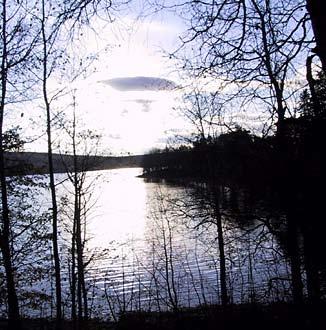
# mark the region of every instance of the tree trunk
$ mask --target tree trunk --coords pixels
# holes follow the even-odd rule
[[[316,55],[310,55],[312,56],[308,56],[306,62],[306,77],[308,84],[311,97],[311,98],[313,105],[314,116],[319,116],[321,113],[322,112],[318,96],[316,92],[315,81],[313,77],[312,70],[312,63],[313,57]]]
[[[84,268],[83,248],[82,229],[81,219],[82,201],[82,192],[83,182],[84,178],[79,176],[77,159],[76,140],[76,127],[75,104],[75,98],[74,96],[73,107],[74,105],[73,120],[72,145],[73,149],[73,174],[74,196],[74,225],[76,245],[77,263],[77,290],[78,312],[78,322],[87,321],[88,317],[87,291],[86,290]],[[80,170],[86,170],[85,168]]]
[[[304,256],[306,272],[307,280],[307,284],[308,298],[310,303],[317,305],[319,304],[321,296],[320,287],[320,281],[318,267],[318,252],[316,248],[316,241],[314,229],[308,224],[304,228],[303,232],[304,238]]]
[[[324,0],[307,0],[307,9],[309,13],[315,38],[316,43],[316,47],[314,50],[321,60],[323,71],[326,72],[326,24],[325,13],[323,9],[325,4]]]
[[[55,184],[53,164],[52,149],[51,124],[51,118],[50,103],[48,97],[47,85],[48,73],[48,51],[47,47],[48,45],[48,41],[46,37],[45,24],[46,15],[45,14],[45,0],[42,0],[42,23],[41,28],[43,48],[43,76],[42,80],[43,84],[43,98],[46,112],[47,134],[48,158],[48,165],[49,171],[50,185],[52,208],[52,233],[53,253],[55,273],[56,302],[56,309],[57,329],[61,328],[62,313],[61,308],[62,303],[61,284],[61,279],[60,262],[58,244],[58,231],[57,227],[58,223],[58,215]]]
[[[256,1],[252,1],[252,2],[260,21],[261,36],[263,45],[263,49],[264,53],[263,60],[270,82],[271,87],[275,94],[276,104],[275,110],[277,115],[277,128],[276,135],[279,149],[283,149],[284,132],[284,128],[285,110],[283,102],[284,100],[283,96],[284,80],[282,81],[278,75],[273,67],[273,60],[271,56],[271,51],[270,44],[268,38],[269,33],[268,31],[269,27],[266,21],[266,13],[261,9]]]
[[[0,245],[5,271],[7,293],[8,309],[9,329],[20,329],[20,323],[18,299],[17,296],[14,278],[14,271],[12,265],[12,258],[10,250],[10,241],[9,237],[10,229],[10,223],[8,205],[7,200],[6,181],[3,172],[3,154],[0,150],[0,161],[1,183],[1,191],[2,213],[2,229],[0,233]]]
[[[72,260],[71,271],[71,316],[73,323],[73,329],[75,330],[76,328],[76,322],[77,318],[76,309],[76,251],[75,247],[76,227],[75,222],[74,220],[71,242],[71,256]]]
[[[77,194],[75,203],[75,210],[76,232],[76,236],[77,258],[77,265],[78,283],[77,292],[78,308],[79,306],[78,313],[78,317],[79,321],[83,321],[83,316],[86,320],[86,315],[87,311],[84,309],[85,305],[83,299],[83,288],[85,288],[84,273],[83,252],[81,236],[81,230],[80,207],[80,193],[77,188]]]
[[[298,242],[298,233],[297,226],[295,222],[297,218],[289,214],[288,213],[287,220],[287,244],[290,261],[291,273],[292,295],[294,303],[299,305],[303,303],[303,286],[301,274],[301,264],[299,247]]]
[[[163,245],[165,269],[164,268],[165,274],[165,280],[167,288],[169,300],[174,312],[178,310],[178,304],[175,287],[174,278],[174,271],[173,262],[171,259],[171,253],[172,247],[167,244],[171,243],[171,237],[167,237],[167,235],[165,229],[165,224],[163,220],[161,220],[162,231]],[[169,232],[169,235],[171,235],[171,232]]]
[[[222,218],[220,210],[219,197],[218,186],[217,188],[214,184],[214,192],[213,190],[214,196],[214,207],[215,219],[217,228],[218,240],[219,255],[220,275],[221,300],[222,306],[226,306],[228,303],[227,285],[226,280],[227,276],[226,275],[226,262],[224,246],[224,238],[222,224]]]
[[[3,137],[3,128],[5,104],[7,87],[7,29],[6,1],[2,1],[2,47],[1,72],[1,88],[0,111],[0,174],[1,196],[2,216],[0,230],[0,247],[3,258],[5,273],[7,292],[8,308],[9,328],[16,329],[20,329],[20,324],[19,307],[15,284],[14,277],[14,272],[12,264],[12,258],[10,248],[10,220],[8,204],[8,198],[7,185],[5,173]]]

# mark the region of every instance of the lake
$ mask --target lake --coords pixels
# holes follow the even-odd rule
[[[270,212],[262,200],[256,200],[247,192],[226,187],[218,187],[218,202],[212,203],[212,193],[206,184],[196,182],[174,183],[163,181],[152,182],[137,176],[143,172],[141,168],[133,168],[92,172],[88,173],[87,185],[92,187],[86,197],[89,209],[85,218],[85,234],[88,240],[85,246],[85,261],[91,260],[86,267],[86,280],[88,288],[88,303],[91,317],[96,317],[116,319],[125,311],[138,310],[152,310],[156,311],[207,304],[217,304],[221,302],[221,258],[216,219],[216,204],[221,218],[223,236],[227,294],[229,303],[267,302],[291,299],[290,271],[288,262],[281,238],[276,233],[283,220],[270,222]],[[69,254],[69,209],[65,206],[59,214],[62,219],[60,223],[62,272],[65,304],[64,313],[69,318],[70,303],[69,290],[71,261]],[[33,290],[46,294],[50,299],[42,301],[42,308],[37,303],[32,312],[29,304],[22,308],[23,314],[31,314],[43,317],[53,316],[54,279],[50,275],[31,285]],[[62,184],[58,185],[58,199],[66,196],[66,201],[72,200],[71,187],[62,174],[58,174],[55,179]],[[50,207],[49,200],[44,197],[43,208]]]

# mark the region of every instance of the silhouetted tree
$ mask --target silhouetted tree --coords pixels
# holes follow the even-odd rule
[[[52,235],[53,251],[54,267],[55,281],[56,303],[56,310],[57,328],[61,328],[62,312],[61,272],[58,239],[58,211],[54,173],[53,154],[52,149],[53,149],[51,104],[53,100],[50,95],[48,84],[50,78],[56,68],[56,57],[60,56],[56,47],[56,38],[59,32],[58,28],[53,25],[53,8],[52,3],[48,3],[44,0],[42,0],[40,4],[40,10],[41,14],[39,19],[41,34],[41,48],[40,55],[42,94],[46,116],[46,123],[47,145],[49,178],[49,182],[51,194],[52,210]]]
[[[301,95],[301,98],[298,111],[301,116],[305,117],[310,120],[316,120],[325,119],[326,115],[326,81],[324,72],[319,72],[316,78],[312,77],[311,61],[311,57],[310,57],[307,64],[308,70],[307,68],[309,86],[309,90],[304,90]]]
[[[75,111],[74,107],[73,113],[72,126],[71,131],[68,132],[70,136],[72,144],[72,148],[73,164],[72,168],[67,168],[68,177],[73,186],[74,205],[72,239],[72,255],[73,265],[76,258],[77,272],[77,291],[78,313],[78,318],[79,322],[88,320],[88,306],[87,291],[85,279],[86,265],[87,263],[85,253],[85,249],[87,230],[87,215],[91,208],[90,196],[98,178],[92,179],[91,182],[87,182],[87,171],[93,168],[97,165],[97,153],[100,137],[101,136],[90,131],[78,131]],[[72,276],[74,276],[75,269],[72,265]],[[81,154],[77,155],[78,149]],[[73,288],[76,283],[72,283]],[[73,106],[75,107],[75,98]]]
[[[303,91],[298,111],[300,115],[293,123],[293,129],[291,139],[297,147],[295,151],[295,159],[298,163],[295,167],[300,176],[300,187],[295,185],[296,191],[291,192],[294,196],[295,201],[301,200],[302,206],[298,202],[293,208],[298,211],[297,222],[303,236],[303,247],[304,261],[307,279],[307,287],[309,300],[315,303],[319,303],[321,296],[323,278],[322,277],[322,269],[325,268],[325,260],[320,251],[324,249],[323,238],[319,233],[324,224],[320,221],[320,216],[324,213],[323,208],[323,203],[320,197],[323,189],[322,183],[325,175],[323,170],[324,166],[325,153],[324,148],[326,120],[326,92],[325,76],[324,72],[319,72],[315,78],[310,75],[309,90]]]
[[[36,17],[41,33],[41,39],[37,56],[39,60],[41,74],[40,79],[42,86],[42,95],[46,117],[46,126],[48,157],[49,177],[52,205],[53,248],[56,290],[56,304],[58,327],[60,327],[62,316],[62,306],[61,277],[58,235],[58,211],[55,180],[54,175],[53,150],[53,104],[57,99],[64,92],[64,88],[57,88],[57,90],[50,90],[49,85],[50,79],[56,76],[60,71],[64,72],[69,61],[69,56],[67,53],[63,38],[63,32],[66,24],[71,23],[72,27],[70,30],[71,36],[66,37],[66,42],[75,42],[68,37],[74,37],[74,28],[79,28],[84,24],[89,23],[89,19],[94,15],[96,15],[101,3],[106,11],[110,9],[110,4],[98,1],[94,4],[90,2],[77,3],[73,1],[67,1],[62,5],[54,1],[48,1],[42,0],[40,3],[40,15]],[[92,7],[91,11],[88,7]]]
[[[10,324],[13,328],[19,328],[19,307],[15,283],[15,275],[12,263],[12,256],[10,250],[10,225],[11,221],[8,200],[8,196],[7,181],[5,172],[4,155],[4,139],[3,141],[6,111],[9,104],[22,98],[19,90],[26,77],[24,73],[33,48],[35,44],[36,37],[29,33],[27,26],[31,23],[31,17],[27,14],[33,5],[24,1],[18,2],[3,0],[1,3],[1,38],[0,42],[1,52],[1,64],[0,73],[1,85],[0,108],[0,173],[1,195],[1,213],[0,244],[1,251],[3,258],[6,277],[8,304],[8,316]]]
[[[239,108],[252,107],[255,102],[261,107],[267,108],[270,113],[270,121],[277,124],[277,131],[278,137],[282,135],[284,121],[286,114],[290,115],[290,106],[287,102],[295,90],[293,82],[296,77],[298,67],[302,65],[309,39],[307,22],[308,18],[305,12],[305,1],[301,0],[280,2],[276,0],[269,1],[261,0],[230,1],[221,0],[210,3],[198,1],[186,2],[178,5],[189,26],[187,32],[182,39],[183,43],[181,49],[185,50],[183,66],[192,76],[215,80],[215,84],[233,106],[236,99],[240,101]],[[180,53],[180,48],[174,55],[178,57]]]
[[[210,93],[205,91],[205,87],[194,87],[190,92],[186,92],[183,97],[183,103],[176,110],[191,126],[191,133],[192,135],[189,142],[193,143],[197,141],[206,141],[209,139],[214,139],[220,133],[218,130],[219,126],[227,125],[222,119],[222,106],[219,102],[219,95],[216,93]],[[182,137],[185,139],[188,137]]]
[[[153,222],[153,226],[151,229],[149,240],[149,244],[153,244],[153,257],[156,263],[155,268],[155,272],[151,275],[157,277],[155,280],[158,285],[155,289],[165,291],[167,297],[165,301],[168,307],[172,308],[173,311],[177,311],[180,307],[178,285],[178,277],[176,263],[177,259],[176,252],[177,251],[176,244],[176,223],[168,204],[167,197],[162,190],[158,189],[156,193],[155,198],[155,204],[151,214],[151,221]]]
[[[10,212],[9,235],[8,237],[14,277],[14,282],[18,300],[26,302],[21,305],[20,313],[25,314],[35,310],[35,306],[33,302],[46,305],[50,298],[47,292],[42,292],[40,288],[33,288],[33,286],[42,286],[50,277],[49,267],[50,257],[48,253],[49,247],[48,243],[50,239],[48,221],[48,215],[47,210],[42,209],[40,196],[46,187],[43,179],[36,176],[11,175],[12,172],[20,174],[24,172],[24,164],[21,162],[6,161],[5,173],[10,174],[6,178],[8,197],[7,199]],[[3,137],[6,152],[22,152],[24,143],[19,137],[19,129],[16,127],[5,132]],[[3,255],[0,258],[2,265],[4,261]]]
[[[307,9],[309,13],[315,38],[316,46],[313,51],[319,56],[322,64],[323,71],[326,72],[326,26],[325,18],[322,9],[324,4],[322,0],[306,0]]]

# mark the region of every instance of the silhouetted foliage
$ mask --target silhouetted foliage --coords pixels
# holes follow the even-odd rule
[[[95,256],[86,248],[89,205],[95,181],[86,181],[86,171],[102,169],[95,154],[96,148],[86,144],[90,139],[97,148],[98,135],[87,129],[77,135],[75,116],[70,132],[66,122],[61,124],[72,140],[72,155],[61,156],[53,155],[53,124],[59,122],[53,112],[53,104],[64,89],[55,92],[50,89],[52,78],[65,77],[69,61],[74,62],[63,42],[70,42],[94,16],[105,14],[108,21],[112,21],[111,12],[125,1],[114,3],[105,0],[85,1],[3,1],[1,21],[0,174],[1,193],[0,218],[0,304],[10,323],[0,321],[0,327],[20,328],[20,317],[43,311],[43,306],[52,312],[56,309],[57,327],[77,328],[91,326],[92,300],[106,298],[107,306],[119,329],[135,328],[188,329],[235,328],[249,326],[253,329],[295,326],[312,330],[326,324],[321,312],[326,295],[326,266],[324,230],[326,111],[326,83],[325,72],[314,74],[312,60],[317,53],[325,70],[325,24],[316,8],[319,1],[218,0],[210,3],[195,0],[178,4],[189,24],[181,49],[191,48],[192,53],[181,63],[191,77],[215,79],[224,95],[199,88],[185,94],[183,108],[179,109],[193,126],[194,132],[186,138],[188,145],[153,150],[142,158],[143,177],[165,182],[170,181],[190,190],[181,197],[156,195],[156,205],[148,219],[151,223],[146,262],[132,261],[132,267],[124,254],[113,261],[115,268],[106,271],[118,276],[108,282],[105,274],[89,266]],[[37,82],[40,86],[37,97],[43,95],[48,143],[48,169],[52,202],[49,209],[41,198],[37,201],[39,190],[48,188],[43,181],[18,171],[7,155],[12,151],[19,153],[25,143],[20,138],[18,126],[5,131],[8,106],[30,95]],[[250,107],[257,104],[269,113],[270,117],[264,124],[277,130],[262,137],[230,121],[230,125],[221,119],[226,107],[232,107],[236,99],[240,110],[255,111]],[[311,44],[308,12],[310,16],[317,46],[306,62],[308,89],[301,91],[295,80]],[[72,202],[64,195],[62,210],[57,204],[58,185],[54,173],[66,169],[66,181],[70,181]],[[214,298],[223,308],[210,306],[200,263],[207,267],[214,278]],[[139,166],[140,156],[131,156],[114,161],[116,167],[128,165]],[[204,254],[212,254],[212,260],[200,260],[196,244],[200,244]],[[184,310],[187,290],[189,307],[195,300],[202,308]],[[258,306],[258,302],[289,301],[294,303],[264,306]],[[180,224],[184,225],[195,238],[186,242]],[[90,281],[99,276],[99,290],[90,292]],[[302,93],[296,108],[291,107],[289,100]],[[78,75],[83,69],[82,58],[71,75]],[[149,315],[140,311],[144,306],[159,310]],[[252,304],[239,307],[232,304],[233,299]],[[73,323],[61,322],[67,315],[67,307]],[[63,236],[68,234],[69,247],[66,251]],[[63,215],[66,219],[65,233],[61,234]],[[80,156],[77,149],[83,145],[85,156]],[[236,292],[236,281],[241,281],[240,292]],[[196,246],[187,247],[188,242],[195,242]],[[100,263],[107,256],[99,255]],[[170,308],[174,313],[161,312]],[[255,273],[261,276],[256,283]],[[128,313],[129,308],[139,312]]]

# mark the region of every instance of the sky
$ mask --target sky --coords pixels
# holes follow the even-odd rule
[[[170,139],[177,133],[184,129],[185,121],[172,109],[178,104],[180,96],[178,77],[172,63],[168,60],[165,52],[174,50],[177,46],[178,37],[185,29],[180,20],[170,15],[163,15],[136,21],[133,17],[127,16],[112,24],[102,26],[100,21],[97,29],[102,32],[98,35],[91,32],[85,36],[84,43],[89,51],[97,52],[104,49],[100,54],[97,61],[93,63],[96,71],[88,75],[86,79],[81,79],[76,82],[76,110],[88,128],[99,131],[102,135],[102,142],[106,153],[111,153],[115,155],[126,154],[140,154],[145,153],[154,148],[164,148]]]
[[[180,104],[181,97],[179,76],[173,63],[166,55],[177,48],[180,35],[184,32],[185,28],[180,18],[170,13],[161,13],[140,18],[140,7],[134,7],[126,14],[122,14],[113,22],[109,23],[95,18],[91,23],[92,29],[84,29],[76,45],[67,46],[81,58],[88,54],[96,54],[96,58],[87,68],[87,72],[68,85],[60,79],[60,74],[52,77],[48,83],[50,93],[64,86],[66,95],[53,102],[52,108],[54,113],[64,111],[68,119],[72,114],[72,93],[68,91],[74,91],[76,103],[76,112],[81,129],[88,129],[101,134],[101,150],[96,152],[109,155],[143,154],[155,148],[164,148],[176,134],[182,134],[186,126],[185,120],[173,109]],[[34,99],[21,105],[17,104],[15,109],[8,114],[8,126],[19,123],[22,128],[22,134],[28,142],[25,146],[25,151],[47,152],[47,147],[44,105],[42,99]],[[59,151],[57,145],[61,139],[59,132],[53,129],[53,145],[55,153]]]
[[[55,90],[61,85],[68,87],[67,91],[74,90],[76,101],[76,112],[81,124],[79,127],[91,130],[102,135],[101,148],[100,153],[116,155],[143,154],[155,148],[164,148],[177,136],[189,136],[191,129],[189,122],[175,109],[183,105],[182,96],[187,89],[187,83],[182,80],[175,64],[167,55],[180,47],[180,35],[184,35],[186,27],[181,19],[172,13],[162,11],[156,15],[140,16],[141,0],[131,2],[133,7],[126,13],[121,13],[117,19],[111,23],[96,19],[91,22],[92,27],[83,31],[78,43],[66,46],[81,57],[88,54],[96,54],[96,58],[87,68],[86,73],[68,85],[60,80],[60,75],[53,78],[48,85]],[[47,148],[45,129],[44,107],[41,99],[16,106],[21,108],[11,114],[11,122],[20,124],[23,128],[23,135],[30,136],[32,143],[26,144],[25,151],[39,151],[46,152]],[[258,134],[270,115],[266,110],[262,114],[265,105],[258,104],[256,109],[251,104],[245,106],[250,109],[250,113],[243,113],[246,109],[240,105],[228,103],[227,108],[228,114],[222,119],[229,123],[236,122],[246,128],[254,128]],[[219,88],[219,79],[207,77],[190,82],[204,86],[205,92],[216,92]],[[72,112],[70,93],[66,97],[54,104],[54,112],[64,110],[68,119]],[[57,144],[60,139],[59,133],[54,131],[54,151],[58,152]],[[235,88],[228,84],[227,89]],[[250,122],[251,127],[246,126]]]

